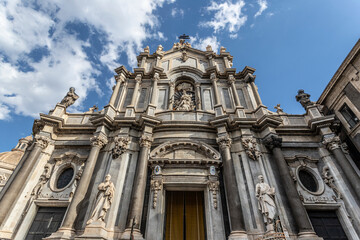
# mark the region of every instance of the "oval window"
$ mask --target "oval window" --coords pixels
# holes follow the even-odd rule
[[[74,173],[74,169],[72,168],[66,168],[66,169],[62,171],[62,172],[59,176],[57,181],[56,186],[58,189],[61,189],[67,186],[71,181],[73,177]]]
[[[309,172],[303,169],[300,169],[298,173],[301,183],[308,191],[313,192],[317,192],[318,190],[318,186],[317,181],[313,175]]]

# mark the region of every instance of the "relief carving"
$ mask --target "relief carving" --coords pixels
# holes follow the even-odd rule
[[[98,135],[100,136],[94,136],[90,138],[91,145],[94,147],[98,147],[101,148],[108,143],[108,141],[106,137],[102,135]]]
[[[111,177],[108,173],[105,177],[105,181],[99,184],[98,189],[98,194],[97,194],[95,207],[90,218],[87,222],[86,224],[88,225],[95,221],[99,221],[104,222],[105,217],[109,208],[110,208],[114,196],[115,190],[114,184],[110,181]]]
[[[340,192],[336,186],[334,182],[334,179],[330,172],[329,167],[325,166],[322,171],[322,177],[325,183],[326,184],[333,190],[336,195],[336,198],[342,198],[342,196]]]
[[[209,188],[209,191],[213,192],[212,193],[213,201],[213,205],[216,210],[218,208],[217,193],[219,189],[219,181],[209,181],[208,184]]]
[[[326,147],[328,149],[331,151],[336,150],[334,149],[340,148],[340,139],[339,137],[335,135],[330,135],[332,136],[324,136],[324,138],[322,142]]]
[[[175,90],[176,90],[175,94],[174,95],[174,108],[175,110],[184,111],[190,111],[195,109],[195,96],[192,84],[185,82],[184,82],[177,85]]]
[[[126,152],[129,146],[130,138],[126,137],[116,137],[114,138],[115,146],[112,150],[112,158],[115,159],[119,157],[124,153]]]
[[[41,148],[44,149],[50,144],[53,144],[53,141],[50,139],[44,136],[40,135],[36,135],[34,141],[35,139],[35,144]]]
[[[141,135],[140,142],[140,146],[143,147],[143,146],[146,147],[150,148],[152,144],[153,140],[153,138],[152,137],[147,135],[143,135],[142,137]]]
[[[241,140],[244,147],[249,158],[251,158],[253,160],[258,160],[258,158],[261,154],[261,152],[255,147],[257,147],[257,143],[255,138],[250,137],[248,138],[242,138]]]
[[[230,148],[232,143],[231,137],[230,139],[228,136],[229,135],[224,135],[226,136],[223,136],[216,138],[216,142],[218,143],[221,148]]]
[[[157,204],[158,195],[158,191],[161,191],[162,189],[162,181],[160,180],[152,180],[151,183],[151,190],[154,192],[153,197],[153,208],[156,208]]]
[[[279,137],[275,135],[271,135],[269,136],[264,139],[263,138],[263,143],[269,150],[273,150],[273,148],[280,148],[282,144],[282,138]]]
[[[65,97],[64,97],[60,103],[61,104],[65,106],[66,108],[74,104],[75,102],[79,97],[75,92],[75,88],[73,87],[72,86],[69,90],[69,91]]]
[[[31,194],[33,196],[36,198],[38,197],[41,192],[43,187],[49,180],[51,176],[52,165],[48,163],[44,165],[44,170],[39,179],[39,181],[35,187],[34,188]]]

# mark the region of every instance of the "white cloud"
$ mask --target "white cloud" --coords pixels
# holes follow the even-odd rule
[[[103,66],[108,66],[112,70],[120,65],[117,61],[122,53],[128,54],[129,65],[136,66],[136,53],[141,49],[143,41],[150,37],[164,39],[163,33],[157,31],[159,24],[158,18],[152,12],[165,3],[172,3],[176,0],[122,0],[116,1],[106,0],[90,2],[86,0],[68,1],[57,0],[49,1],[41,0],[37,1],[33,0],[26,1],[16,0],[1,0],[0,5],[0,27],[1,31],[0,46],[0,119],[6,119],[13,113],[29,116],[38,116],[38,112],[46,112],[53,108],[57,102],[61,101],[70,86],[74,86],[80,98],[71,109],[80,109],[82,102],[86,97],[89,91],[95,91],[101,95],[100,87],[95,78],[99,75],[100,66],[91,61],[85,51],[86,47],[91,47],[89,41],[76,38],[76,34],[68,32],[65,27],[70,23],[83,23],[91,29],[101,33],[103,52],[94,58],[99,59]],[[47,53],[40,59],[35,60],[27,55],[35,49],[46,49]]]
[[[261,15],[263,12],[264,11],[267,9],[268,5],[267,0],[259,0],[257,1],[260,7],[258,11],[254,16],[255,18]]]
[[[217,3],[212,0],[211,5],[206,8],[207,12],[215,12],[214,17],[210,21],[200,22],[200,26],[213,28],[215,33],[221,30],[226,30],[231,33],[237,32],[240,28],[240,27],[244,25],[247,19],[246,15],[242,14],[242,9],[245,5],[245,2],[242,0],[238,0],[234,3],[230,2],[231,1],[226,1],[222,3]]]
[[[195,37],[191,37],[189,42],[190,42],[193,48],[196,48],[205,51],[207,46],[209,45],[212,47],[213,51],[218,52],[219,46],[220,46],[220,42],[218,41],[216,36],[211,36],[204,38],[199,38],[197,34]]]
[[[182,17],[184,16],[184,11],[183,9],[173,8],[172,8],[171,12],[171,16],[174,17],[174,18],[179,16]]]
[[[232,39],[236,39],[238,36],[237,32],[236,34],[231,34],[228,36]]]

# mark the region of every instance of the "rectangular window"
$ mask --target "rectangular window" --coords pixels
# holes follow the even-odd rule
[[[130,105],[132,97],[134,92],[134,88],[129,88],[128,87],[126,96],[123,107],[125,108],[129,105]]]
[[[158,101],[157,108],[160,109],[164,110],[167,109],[166,93],[166,89],[159,89],[158,96]]]
[[[244,94],[243,90],[241,89],[237,89],[237,93],[240,101],[240,103],[245,109],[249,109],[248,108]]]
[[[147,88],[142,88],[140,94],[137,105],[137,108],[144,108],[145,106],[145,104],[147,96]]]
[[[350,127],[350,129],[354,127],[359,121],[359,120],[350,108],[345,104],[344,105],[340,110],[340,112],[343,116],[349,125]]]
[[[204,89],[203,92],[203,108],[205,111],[208,110],[213,110],[213,108],[211,98],[211,94],[210,89]]]
[[[229,88],[222,88],[223,98],[225,105],[225,106],[227,109],[231,109],[232,107],[232,105],[230,95],[228,89]]]

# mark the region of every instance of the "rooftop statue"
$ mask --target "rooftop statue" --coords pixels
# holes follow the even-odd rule
[[[72,86],[69,90],[69,91],[65,97],[64,97],[60,103],[61,104],[65,106],[66,108],[74,104],[75,102],[79,97],[75,92],[75,88],[73,87]]]

